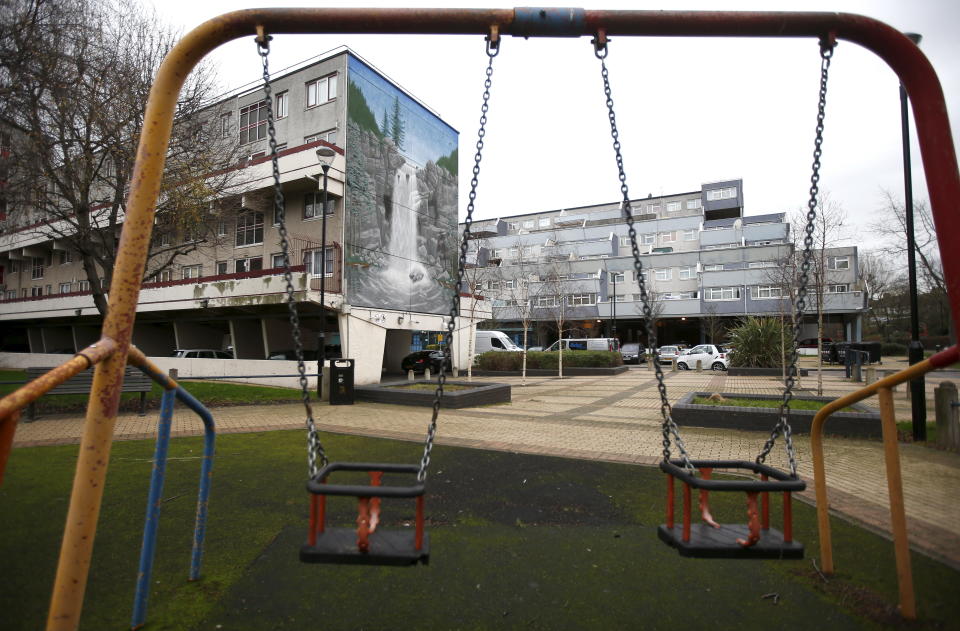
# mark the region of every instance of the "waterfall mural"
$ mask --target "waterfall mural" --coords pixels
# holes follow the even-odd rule
[[[348,303],[358,306],[430,313],[448,313],[455,282],[457,261],[457,132],[358,59],[350,55],[348,63],[346,157],[346,216],[344,257]]]

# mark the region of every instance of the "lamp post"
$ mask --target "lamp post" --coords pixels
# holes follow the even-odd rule
[[[617,295],[616,290],[616,273],[611,275],[612,287],[613,287],[612,308],[612,330],[611,337],[616,339],[616,299]]]
[[[903,157],[906,239],[908,248],[908,283],[909,287],[911,339],[908,349],[908,363],[912,365],[923,360],[923,346],[919,338],[918,296],[915,251],[915,238],[910,147],[908,95],[902,81],[899,86],[901,113],[902,147]],[[925,379],[922,375],[910,382],[913,440],[918,441],[926,441]],[[905,33],[915,44],[919,44],[922,36],[916,33]]]
[[[321,328],[318,337],[318,395],[322,400],[323,392],[323,380],[325,360],[326,307],[325,300],[326,252],[328,185],[328,173],[336,154],[330,147],[322,146],[315,151],[323,173],[322,186],[322,205],[320,269],[321,267],[320,282],[321,319]]]

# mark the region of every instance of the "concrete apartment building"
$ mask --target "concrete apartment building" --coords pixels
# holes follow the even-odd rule
[[[378,382],[383,371],[399,370],[400,359],[414,348],[434,340],[444,328],[455,285],[457,258],[457,130],[345,47],[273,78],[272,89],[294,283],[305,345],[312,350],[318,349],[318,332],[325,329],[328,350],[356,359],[356,383]],[[216,231],[220,239],[205,245],[142,285],[133,342],[150,356],[167,357],[175,349],[231,349],[238,360],[267,359],[293,349],[286,307],[278,226],[274,211],[264,92],[259,86],[221,100],[204,110],[205,132],[236,138],[243,157],[237,165],[243,180],[225,198]],[[74,252],[24,219],[35,214],[11,208],[0,220],[0,352],[65,353],[79,350],[99,338],[101,319],[91,298],[89,282]],[[323,208],[317,147],[331,147],[337,154],[329,171],[327,208]],[[477,318],[489,317],[489,307],[469,307]],[[326,249],[320,241],[324,212],[327,225]],[[325,304],[320,303],[320,277],[325,279]]]
[[[557,339],[558,319],[563,319],[564,337],[618,336],[623,342],[649,343],[643,330],[640,289],[635,273],[628,228],[617,203],[503,217],[474,222],[470,247],[470,280],[493,304],[492,325],[522,344],[523,320],[527,320],[529,345],[548,345]],[[699,190],[632,201],[638,242],[651,293],[658,344],[720,342],[721,330],[743,315],[774,315],[791,312],[790,279],[785,278],[784,263],[795,251],[784,213],[745,216],[742,179],[704,184]],[[858,283],[856,247],[837,247],[823,251],[825,265],[823,301],[826,338],[860,340],[866,298]],[[802,337],[816,337],[816,297],[811,289]]]

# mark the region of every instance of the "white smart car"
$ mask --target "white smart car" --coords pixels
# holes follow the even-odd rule
[[[703,368],[708,368],[717,371],[726,371],[728,368],[728,361],[729,353],[725,347],[712,344],[701,344],[685,352],[677,358],[677,367],[682,370],[688,370],[695,369],[699,359]]]

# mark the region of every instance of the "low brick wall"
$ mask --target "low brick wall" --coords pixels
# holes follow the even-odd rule
[[[692,404],[693,399],[698,396],[709,397],[713,392],[691,392],[682,397],[672,408],[674,421],[681,426],[733,429],[770,432],[778,421],[779,408],[762,408],[731,406],[717,406]],[[881,434],[880,413],[860,404],[851,406],[858,412],[837,412],[831,415],[824,426],[824,434],[866,438],[879,438]],[[809,434],[812,421],[817,412],[810,410],[792,410],[790,412],[790,423],[793,433]],[[724,398],[745,398],[779,400],[781,396],[721,393]],[[830,402],[835,399],[831,397],[801,396],[794,399]]]
[[[445,390],[441,403],[442,408],[462,408],[501,403],[511,403],[511,386],[507,384],[488,383],[481,385],[468,382],[447,380],[446,384],[469,386],[468,389],[452,391]],[[434,404],[435,388],[424,390],[403,388],[404,383],[385,385],[364,385],[355,387],[355,395],[357,400],[395,404],[430,407]],[[422,384],[428,382],[416,382]]]

